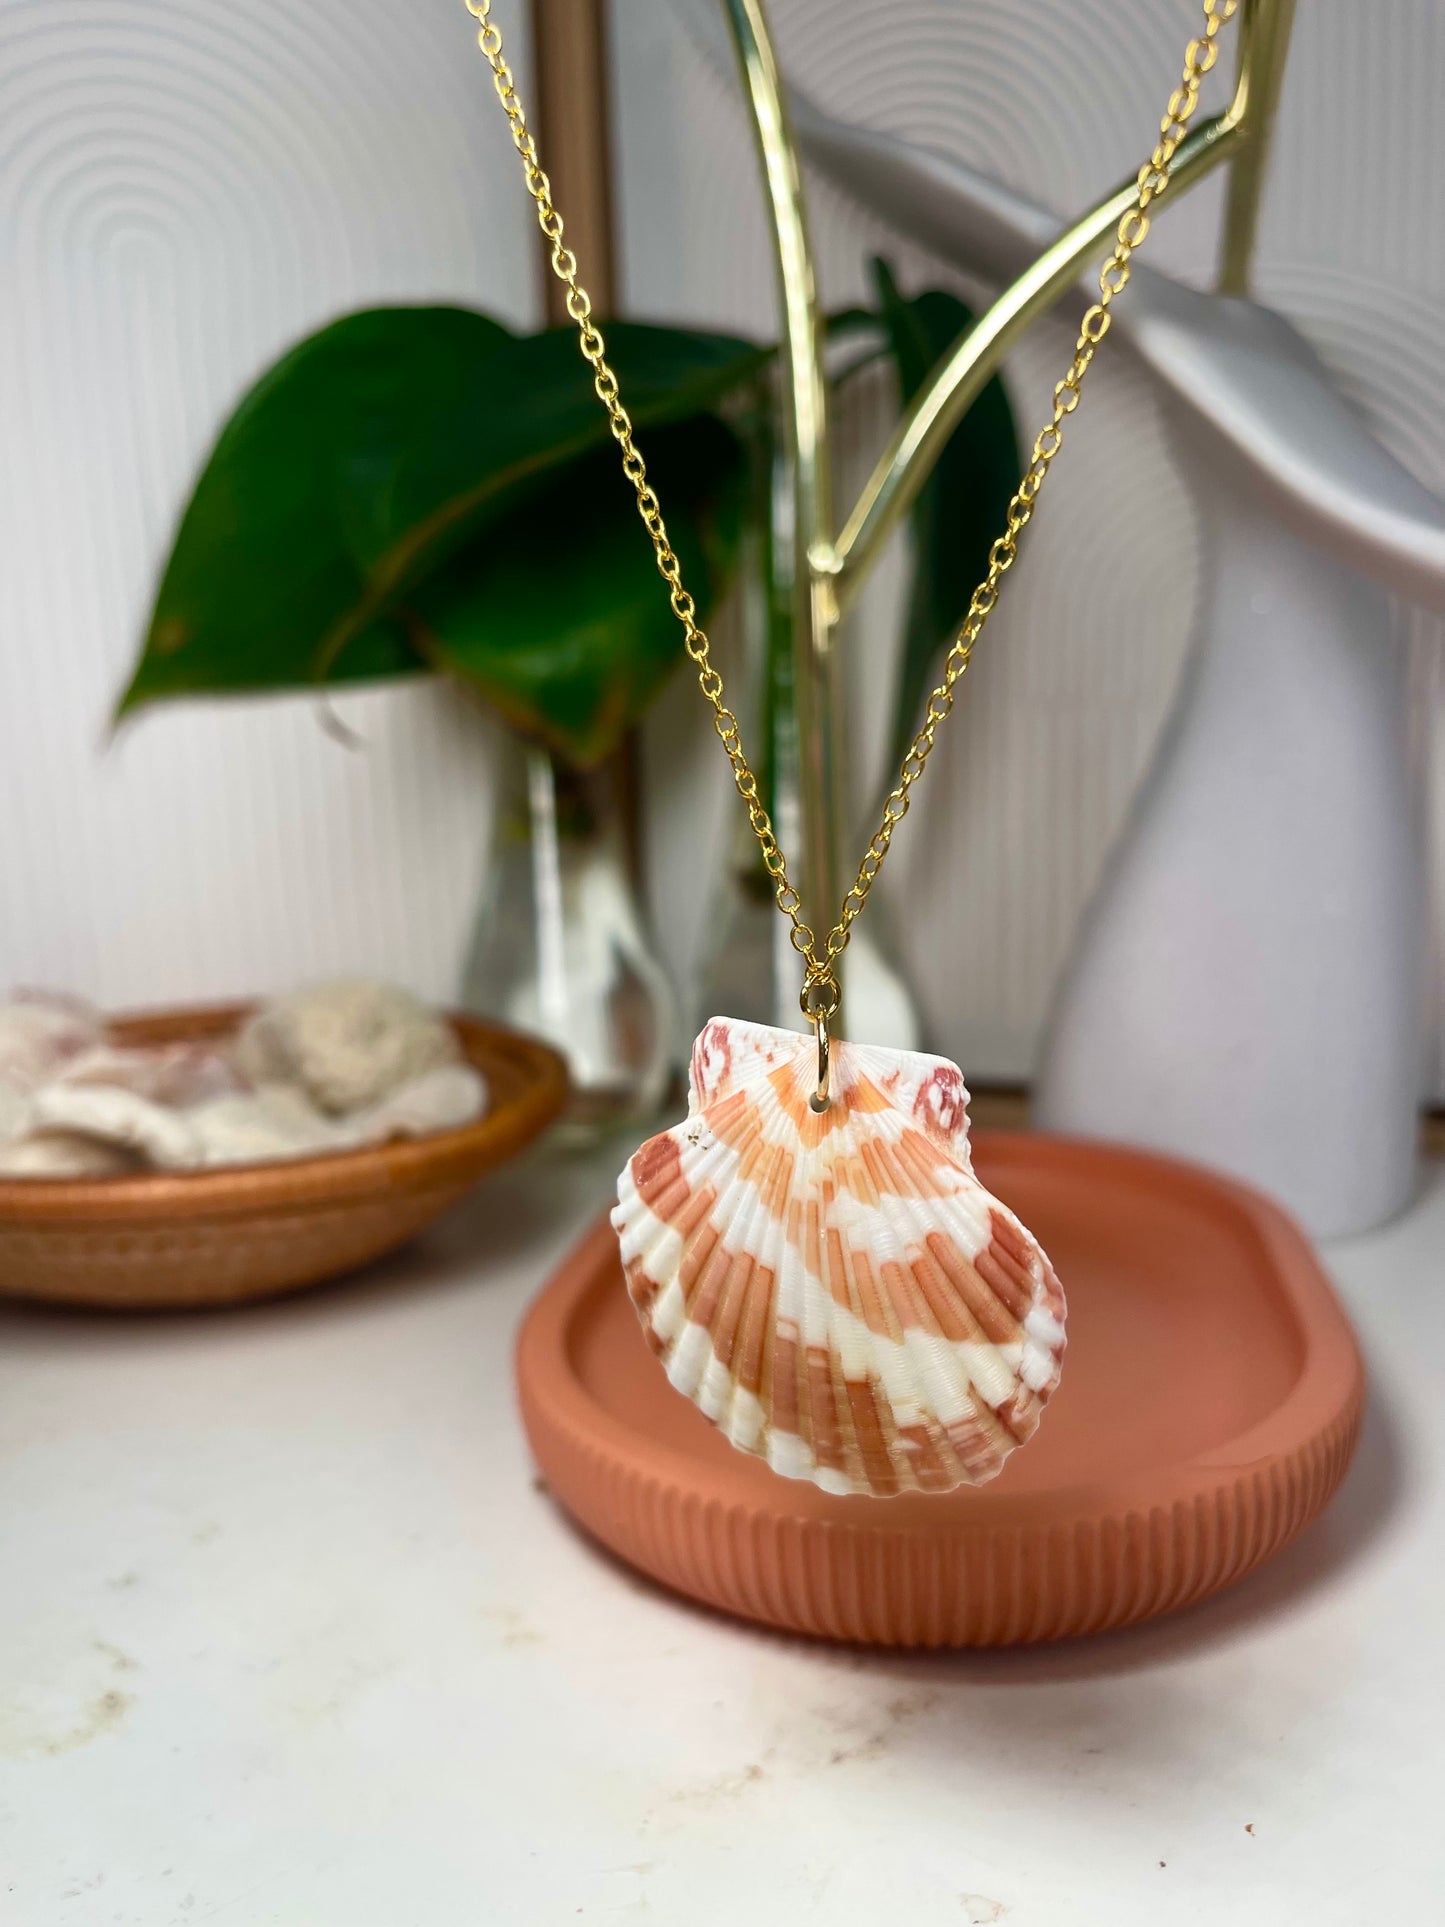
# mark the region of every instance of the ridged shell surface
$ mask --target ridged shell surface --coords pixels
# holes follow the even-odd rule
[[[808,1479],[828,1491],[883,1496],[986,1482],[1031,1435],[1060,1377],[1065,1307],[1061,1287],[1036,1239],[975,1179],[968,1150],[967,1094],[959,1068],[942,1058],[833,1041],[829,1108],[811,1110],[818,1058],[811,1036],[725,1019],[711,1019],[693,1047],[688,1118],[642,1145],[621,1176],[614,1218],[630,1295],[671,1382],[737,1445],[785,1476]]]

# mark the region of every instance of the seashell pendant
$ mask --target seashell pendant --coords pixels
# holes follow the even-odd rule
[[[942,1058],[832,1041],[829,1107],[811,1109],[818,1060],[814,1039],[794,1032],[721,1018],[708,1021],[693,1047],[688,1118],[642,1145],[622,1174],[613,1217],[630,1295],[670,1379],[739,1449],[763,1458],[773,1470],[837,1493],[939,1492],[992,1479],[1013,1449],[1028,1440],[1060,1378],[1066,1304],[1056,1276],[1034,1237],[974,1178],[967,1141],[967,1093],[959,1068]]]

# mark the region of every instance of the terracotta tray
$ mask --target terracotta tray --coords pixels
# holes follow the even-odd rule
[[[520,1333],[517,1364],[522,1411],[536,1459],[557,1497],[592,1535],[651,1576],[703,1602],[779,1628],[839,1639],[898,1645],[985,1645],[1082,1635],[1177,1608],[1231,1583],[1282,1547],[1322,1508],[1342,1480],[1356,1441],[1364,1386],[1355,1338],[1310,1247],[1288,1219],[1263,1197],[1200,1168],[1139,1152],[1040,1135],[979,1132],[974,1143],[979,1174],[1039,1235],[1065,1283],[1070,1311],[1065,1376],[1036,1437],[990,1486],[939,1497],[840,1498],[780,1477],[736,1451],[666,1381],[627,1301],[610,1224],[598,1222],[541,1292]]]
[[[465,1194],[486,1170],[518,1152],[559,1114],[568,1095],[565,1065],[548,1045],[470,1015],[452,1019],[464,1052],[489,1081],[492,1106],[478,1122],[416,1138],[303,1159],[195,1172],[131,1174],[100,1179],[0,1179],[0,1294],[111,1308],[187,1308],[232,1303],[297,1288],[362,1265],[398,1247]],[[120,1043],[156,1043],[222,1037],[236,1028],[251,1006],[231,1005],[154,1012],[112,1021],[109,1034]]]

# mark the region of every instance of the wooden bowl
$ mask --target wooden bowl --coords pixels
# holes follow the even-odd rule
[[[1069,1294],[1069,1336],[1063,1378],[1035,1438],[990,1485],[941,1495],[837,1496],[780,1476],[738,1451],[671,1384],[644,1340],[625,1287],[611,1225],[600,1220],[539,1294],[518,1339],[517,1370],[522,1412],[537,1464],[558,1499],[601,1543],[664,1584],[722,1610],[796,1633],[892,1646],[993,1645],[1083,1635],[1181,1607],[1234,1582],[1290,1541],[1329,1500],[1348,1468],[1360,1421],[1364,1374],[1352,1331],[1308,1242],[1276,1206],[1244,1186],[1173,1158],[1039,1134],[976,1133],[973,1159],[981,1179],[1041,1237]]]
[[[458,1015],[451,1019],[467,1058],[488,1080],[491,1108],[478,1122],[413,1139],[284,1162],[176,1173],[137,1173],[99,1179],[0,1179],[0,1294],[123,1309],[216,1306],[292,1290],[358,1267],[398,1247],[463,1196],[486,1170],[517,1153],[562,1111],[568,1087],[564,1063],[547,1045],[480,1018]],[[114,1020],[109,1033],[118,1044],[149,1044],[223,1038],[250,1013],[247,1004],[148,1013]]]

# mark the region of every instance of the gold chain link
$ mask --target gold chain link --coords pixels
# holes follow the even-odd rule
[[[1137,197],[1118,223],[1114,250],[1099,272],[1099,297],[1083,315],[1070,368],[1054,389],[1052,417],[1034,441],[1031,460],[1009,505],[1004,532],[992,543],[986,576],[974,591],[966,617],[945,658],[943,676],[927,699],[924,723],[913,740],[838,917],[822,946],[802,915],[802,903],[743,748],[736,716],[724,700],[724,681],[711,659],[709,639],[700,626],[633,431],[572,253],[520,101],[498,28],[490,17],[492,0],[464,0],[468,11],[479,23],[478,44],[491,69],[543,235],[551,245],[551,268],[566,289],[566,309],[579,331],[579,344],[621,455],[685,641],[774,888],[775,902],[791,924],[791,943],[805,961],[802,1007],[808,1018],[825,1023],[841,1002],[835,967],[887,855],[896,828],[910,808],[910,791],[922,774],[980,635],[999,598],[1001,580],[1017,559],[1019,540],[1032,518],[1039,492],[1062,445],[1064,419],[1077,408],[1085,375],[1111,324],[1111,303],[1129,282],[1132,255],[1150,231],[1149,206],[1166,190],[1175,154],[1198,104],[1201,82],[1217,61],[1219,31],[1236,12],[1237,0],[1203,0],[1204,30],[1186,48],[1182,78],[1160,123],[1160,139],[1138,175]]]

